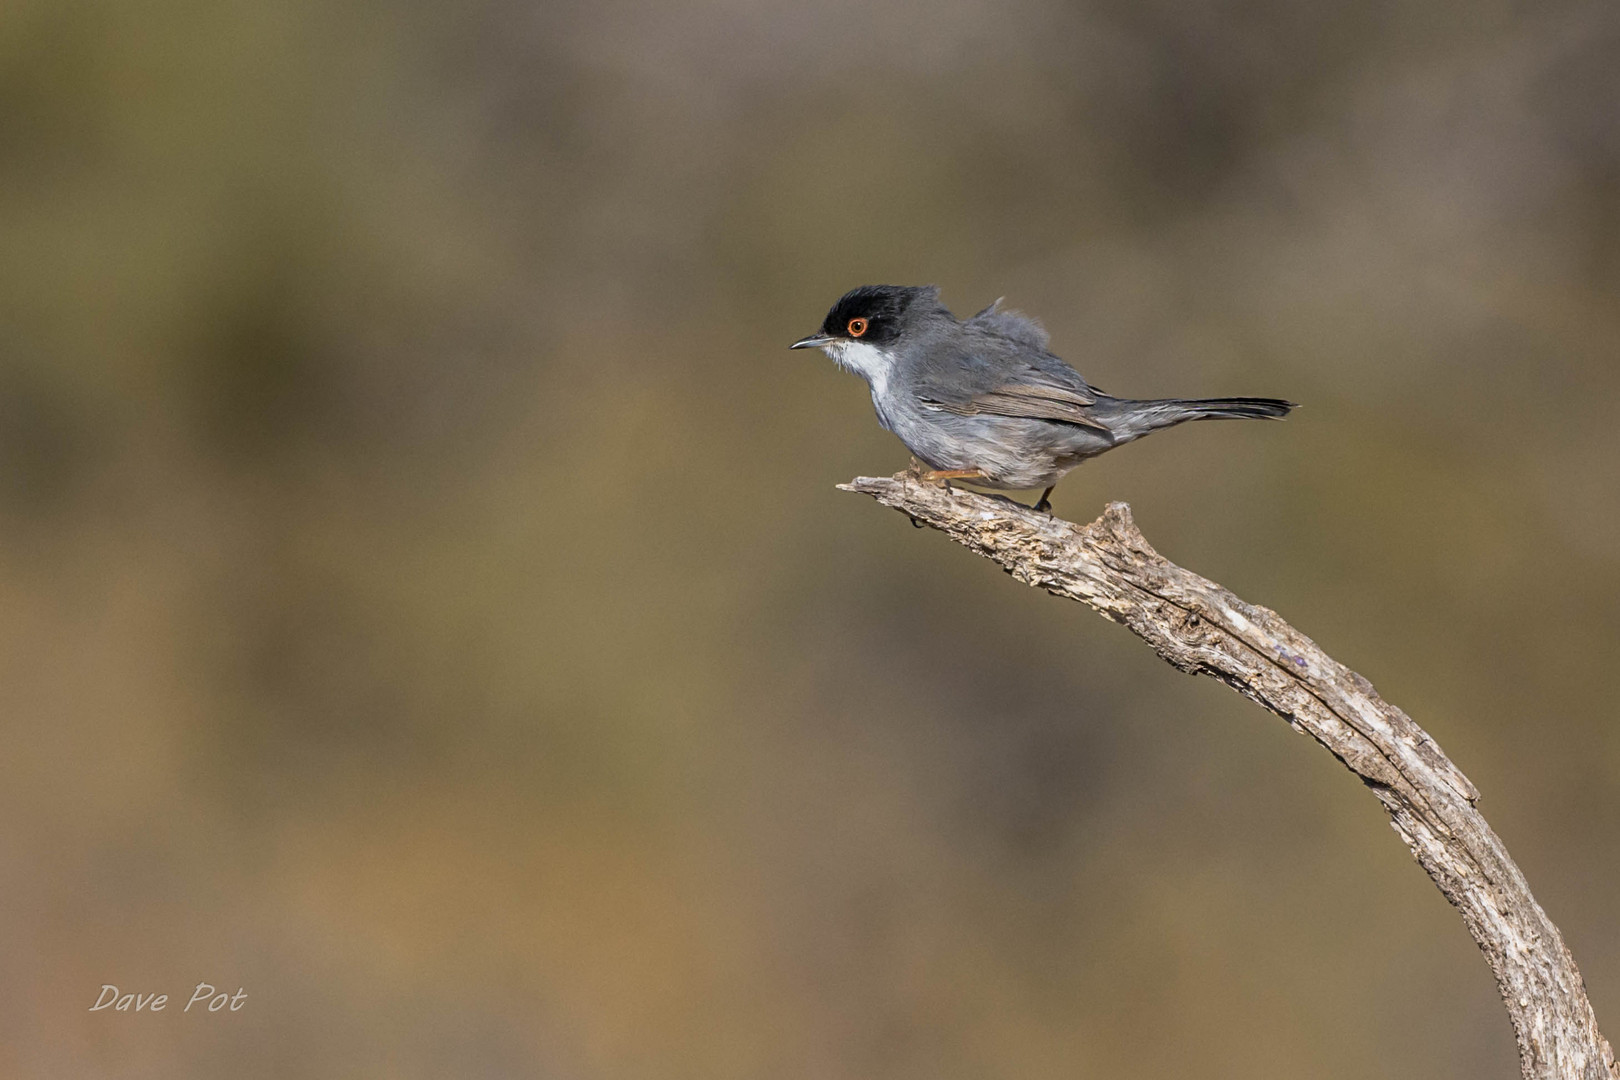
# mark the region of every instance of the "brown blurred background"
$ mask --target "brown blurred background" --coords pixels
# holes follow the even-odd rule
[[[1057,351],[1116,394],[1285,396],[1306,404],[1286,425],[1193,425],[1092,463],[1058,488],[1057,513],[1084,521],[1124,498],[1163,553],[1284,614],[1424,723],[1464,770],[1577,957],[1611,1037],[1620,1036],[1620,19],[1614,3],[952,0],[924,7],[772,2],[395,3],[7,0],[0,30],[0,1075],[23,1077],[528,1077],[553,1078],[1516,1077],[1512,1034],[1475,947],[1366,795],[1327,754],[1217,684],[1178,676],[1118,627],[1032,590],[834,483],[906,464],[857,380],[786,346],[859,282],[937,283],[963,315],[1001,295],[1046,321]],[[177,997],[161,1015],[87,1011],[102,984]],[[197,981],[248,994],[238,1014],[180,1013]]]

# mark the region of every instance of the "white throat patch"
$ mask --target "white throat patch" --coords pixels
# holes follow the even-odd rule
[[[887,429],[893,429],[888,402],[888,383],[895,364],[894,354],[869,343],[854,341],[841,341],[822,346],[827,354],[841,367],[860,376],[868,382],[874,407],[880,424]]]
[[[839,366],[864,378],[871,384],[875,392],[883,393],[895,360],[893,353],[868,343],[856,341],[842,341],[827,344],[823,349]]]

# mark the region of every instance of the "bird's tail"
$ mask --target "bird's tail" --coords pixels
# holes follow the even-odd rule
[[[1228,419],[1232,418],[1281,419],[1296,407],[1295,403],[1279,399],[1247,397],[1184,400],[1174,400],[1157,403],[1174,407],[1188,412],[1184,419]]]
[[[1170,399],[1147,401],[1119,401],[1116,415],[1107,420],[1119,441],[1135,438],[1155,430],[1193,420],[1218,419],[1281,419],[1296,407],[1295,403],[1279,399],[1248,397],[1203,399]]]

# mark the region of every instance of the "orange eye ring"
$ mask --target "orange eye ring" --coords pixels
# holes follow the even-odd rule
[[[859,338],[865,334],[869,326],[868,319],[858,317],[853,319],[848,323],[847,330],[850,337],[855,338]]]

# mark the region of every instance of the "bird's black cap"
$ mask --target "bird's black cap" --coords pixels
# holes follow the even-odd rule
[[[866,285],[850,290],[833,305],[817,333],[794,343],[790,348],[814,347],[839,340],[858,340],[879,346],[892,344],[898,337],[912,315],[920,309],[941,310],[937,286]]]

